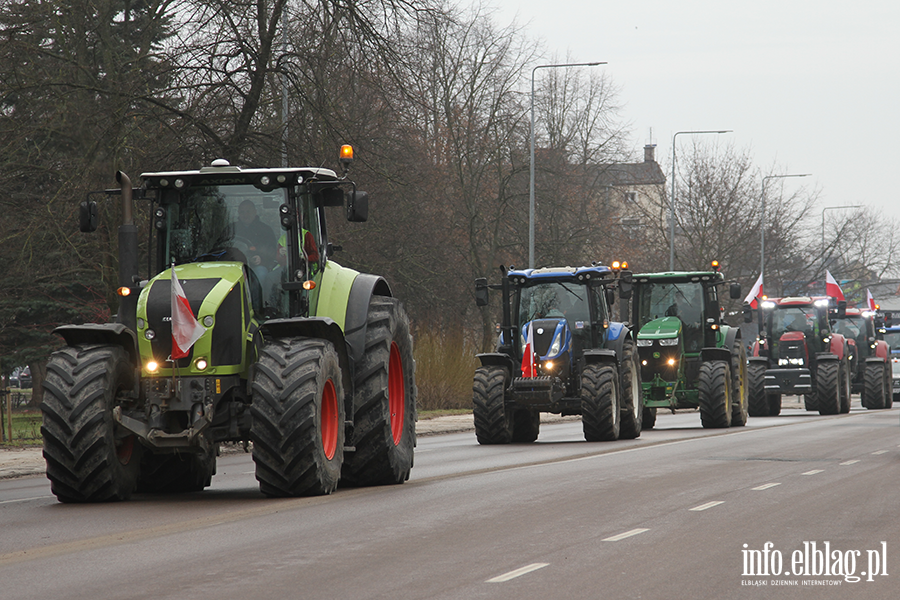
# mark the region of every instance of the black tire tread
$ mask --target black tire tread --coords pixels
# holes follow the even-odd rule
[[[698,392],[701,423],[704,428],[726,428],[730,426],[732,417],[731,396],[732,381],[729,362],[721,360],[703,362],[700,367],[698,378]]]
[[[511,416],[508,412],[509,408],[505,406],[504,397],[508,377],[507,370],[498,366],[478,367],[475,372],[473,384],[473,414],[477,441],[483,445],[509,444],[513,437],[513,429]]]
[[[836,414],[840,411],[841,406],[840,389],[840,375],[841,363],[834,361],[826,361],[820,360],[817,365],[816,376],[817,397],[816,401],[817,409],[821,415]]]
[[[622,367],[620,388],[622,392],[620,396],[621,415],[619,439],[634,439],[639,437],[641,433],[643,417],[642,390],[639,364],[635,345],[632,340],[626,339],[623,344]],[[636,392],[632,391],[632,384],[637,381]]]
[[[590,441],[613,441],[618,439],[620,430],[619,407],[617,384],[617,370],[615,366],[607,364],[595,364],[585,366],[582,375],[581,396],[583,429],[585,440]]]

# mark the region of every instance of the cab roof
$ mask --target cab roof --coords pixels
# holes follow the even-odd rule
[[[672,271],[668,272],[642,273],[634,275],[634,281],[638,283],[654,282],[683,283],[706,281],[724,281],[724,276],[721,272],[715,271]]]
[[[578,267],[544,267],[536,269],[526,269],[522,270],[510,269],[506,275],[513,280],[520,280],[523,284],[525,280],[558,281],[569,281],[580,282],[598,278],[611,277],[615,272],[609,267],[597,264],[597,265]]]
[[[183,187],[213,185],[237,185],[248,184],[270,189],[298,184],[311,179],[323,181],[334,181],[338,179],[336,173],[330,169],[310,167],[260,168],[246,168],[230,165],[225,159],[217,159],[209,166],[196,170],[153,172],[142,173],[141,177],[148,189],[170,188],[179,189]],[[181,185],[175,182],[181,179]]]

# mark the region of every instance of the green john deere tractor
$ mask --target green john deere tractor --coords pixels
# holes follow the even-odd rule
[[[340,480],[351,485],[398,484],[409,478],[415,444],[416,396],[412,340],[407,315],[383,278],[344,268],[331,259],[339,248],[329,243],[324,208],[346,206],[348,221],[366,221],[369,199],[346,176],[353,149],[342,147],[342,174],[323,168],[243,169],[220,159],[199,170],[142,174],[142,185],[135,189],[125,173],[116,173],[120,189],[106,191],[107,197],[121,196],[123,222],[119,229],[119,309],[114,323],[59,326],[66,346],[52,355],[47,368],[42,431],[51,491],[64,503],[125,500],[134,492],[197,492],[210,484],[220,442],[250,442],[261,492],[269,496],[318,495],[332,493]],[[138,235],[133,218],[135,200],[144,200],[151,220],[146,273],[138,273]],[[97,205],[90,199],[81,205],[81,230],[88,232],[97,229]]]
[[[746,425],[748,412],[746,374],[746,351],[741,342],[740,329],[723,324],[718,297],[718,287],[726,283],[715,262],[711,271],[634,274],[633,309],[633,323],[638,330],[637,343],[641,364],[644,409],[643,426],[650,429],[655,423],[657,409],[699,408],[703,428],[718,428]],[[734,282],[730,287],[730,297],[740,298],[740,285]]]

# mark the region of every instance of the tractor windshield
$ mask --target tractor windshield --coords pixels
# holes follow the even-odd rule
[[[856,340],[860,345],[866,342],[866,323],[864,317],[848,316],[845,319],[837,319],[835,326],[835,331],[846,338]]]
[[[639,286],[637,294],[639,317],[639,327],[654,319],[669,316],[675,316],[687,325],[701,324],[703,309],[703,289],[700,283],[688,282],[684,283],[652,283]]]
[[[884,341],[890,346],[891,350],[900,350],[900,331],[886,331],[883,335]]]
[[[250,185],[194,187],[184,193],[168,192],[161,197],[161,205],[166,211],[165,255],[168,262],[178,264],[206,259],[239,260],[263,274],[276,266],[276,232],[280,233],[278,207],[286,202],[284,189],[265,193]]]
[[[814,306],[788,306],[786,307],[780,307],[769,314],[768,319],[768,327],[772,332],[773,337],[777,340],[786,332],[802,332],[806,335],[812,335],[817,333],[817,315]]]
[[[570,330],[574,333],[582,331],[589,326],[590,318],[588,289],[580,286],[558,282],[542,283],[523,288],[520,293],[520,300],[518,314],[518,321],[520,329],[531,320],[546,318],[564,318],[568,321]]]

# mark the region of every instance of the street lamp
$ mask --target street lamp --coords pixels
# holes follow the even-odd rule
[[[845,205],[841,206],[826,207],[822,209],[822,241],[823,259],[824,261],[825,243],[825,212],[828,210],[843,209],[856,208],[860,208],[864,205]]]
[[[766,182],[770,179],[796,177],[804,177],[812,175],[807,173],[808,174],[789,174],[764,176],[762,180],[761,209],[761,257],[760,280],[764,283],[765,245],[766,202],[766,198],[765,194]]]
[[[534,158],[535,148],[534,140],[535,134],[534,97],[535,83],[535,73],[538,69],[547,68],[577,67],[586,66],[595,66],[607,64],[606,62],[591,62],[587,63],[576,63],[554,64],[538,65],[532,69],[531,82],[531,104],[530,115],[531,119],[530,134],[530,176],[529,199],[529,268],[534,268],[535,224],[535,162]]]
[[[676,172],[675,168],[676,158],[676,141],[677,135],[684,134],[720,134],[733,132],[730,130],[694,130],[692,131],[680,131],[675,133],[672,138],[672,191],[670,203],[669,219],[670,253],[669,270],[674,272],[674,250],[675,220]]]

